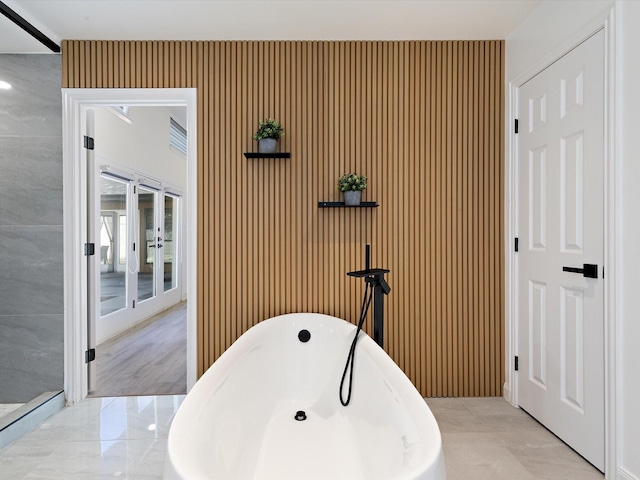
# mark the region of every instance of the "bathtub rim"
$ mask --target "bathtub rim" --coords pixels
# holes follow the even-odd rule
[[[424,456],[407,474],[409,478],[421,478],[421,473],[435,469],[444,473],[444,457],[440,430],[434,415],[424,399],[396,362],[363,330],[358,340],[358,349],[366,351],[386,378],[393,378],[393,384],[406,406],[412,412],[411,419],[422,428],[418,430],[428,437],[429,447]],[[177,447],[175,435],[174,424],[182,422],[188,408],[196,412],[204,407],[197,404],[198,397],[209,397],[211,392],[201,385],[207,385],[207,380],[219,373],[223,374],[248,351],[240,348],[244,342],[250,346],[255,337],[264,337],[264,329],[272,329],[277,323],[306,322],[316,322],[320,320],[327,320],[343,331],[339,332],[351,338],[357,327],[346,320],[327,314],[311,312],[296,312],[283,314],[263,320],[246,331],[203,373],[185,399],[176,414],[169,433],[165,474],[170,463],[175,472],[176,462],[171,456]],[[192,472],[176,472],[179,478],[192,478]],[[339,391],[335,391],[336,399]]]

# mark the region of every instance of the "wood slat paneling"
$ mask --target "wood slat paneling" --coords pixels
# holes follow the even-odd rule
[[[374,265],[391,269],[388,279],[393,291],[386,301],[385,348],[425,396],[501,395],[504,378],[503,168],[504,42],[496,41],[326,42],[282,42],[64,41],[62,85],[69,88],[121,88],[196,87],[198,98],[198,305],[198,373],[202,373],[242,333],[261,320],[286,312],[317,311],[356,321],[364,284],[344,274],[362,267],[364,244],[372,244]],[[317,209],[318,200],[340,200],[335,186],[338,175],[354,170],[370,177],[364,200],[378,200],[378,209]],[[241,153],[257,148],[251,138],[259,120],[269,116],[280,119],[286,131],[279,148],[291,152],[291,159],[246,160]]]

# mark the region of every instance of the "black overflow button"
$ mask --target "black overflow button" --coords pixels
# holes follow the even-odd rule
[[[309,341],[311,337],[311,335],[309,331],[305,329],[304,329],[299,332],[298,337],[301,342],[305,343]]]

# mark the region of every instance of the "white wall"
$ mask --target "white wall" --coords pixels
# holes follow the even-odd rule
[[[506,45],[506,61],[505,65],[507,82],[517,78],[529,71],[531,67],[547,60],[552,61],[562,54],[562,46],[573,41],[575,45],[584,39],[581,30],[586,26],[593,23],[598,23],[604,12],[608,11],[613,4],[613,0],[599,0],[575,1],[547,0],[541,3],[507,38]],[[534,74],[538,72],[529,72]]]
[[[621,469],[631,478],[640,479],[640,374],[638,370],[640,363],[640,280],[640,250],[637,243],[640,238],[640,215],[638,208],[640,201],[640,59],[637,52],[640,45],[640,1],[616,1],[616,16],[618,24],[617,49],[617,97],[619,140],[617,145],[621,168],[622,189],[620,193],[622,206],[621,218],[622,228],[620,255],[620,301],[619,312],[622,325],[620,335],[622,345],[619,358],[621,367],[620,378],[620,430],[619,434],[621,450],[619,454]]]
[[[618,409],[615,421],[617,432],[617,457],[608,477],[626,480],[640,479],[640,378],[637,371],[640,364],[640,294],[640,280],[637,273],[640,269],[640,249],[636,246],[640,234],[640,216],[634,207],[640,204],[640,107],[640,57],[636,54],[640,42],[640,2],[624,0],[596,1],[568,1],[546,0],[517,28],[506,39],[506,83],[523,80],[535,74],[537,68],[552,61],[595,29],[610,9],[615,5],[616,30],[615,60],[616,94],[615,104],[616,118],[615,162],[620,168],[618,175],[620,186],[617,190],[617,217],[619,245],[615,245],[616,269],[615,316],[612,320],[619,329],[618,368],[616,374]],[[506,106],[509,119],[510,106]]]
[[[95,150],[96,154],[124,164],[131,168],[145,173],[151,177],[171,184],[186,191],[186,157],[169,148],[169,119],[172,111],[166,107],[130,107],[128,115],[133,123],[129,125],[114,115],[106,108],[97,108],[95,118],[96,129]]]

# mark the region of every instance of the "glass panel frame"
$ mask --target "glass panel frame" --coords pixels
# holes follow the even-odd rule
[[[158,293],[158,279],[159,271],[157,259],[157,252],[161,245],[157,217],[159,191],[144,185],[138,185],[137,202],[137,209],[139,244],[138,252],[136,252],[138,264],[137,275],[137,299],[139,303],[156,298]]]
[[[180,212],[179,208],[181,200],[180,196],[165,192],[164,197],[164,237],[164,265],[163,270],[164,274],[163,283],[163,288],[165,293],[178,287],[178,277],[179,273],[178,268],[178,250],[179,244],[177,240],[179,238]]]
[[[131,190],[131,182],[103,173],[100,176],[99,208],[100,212],[99,220],[100,224],[99,246],[101,267],[100,266],[99,298],[100,302],[99,315],[103,317],[122,310],[126,308],[129,300],[128,296],[129,279],[127,274],[128,246],[130,242],[128,224]],[[102,265],[104,261],[104,269]]]

